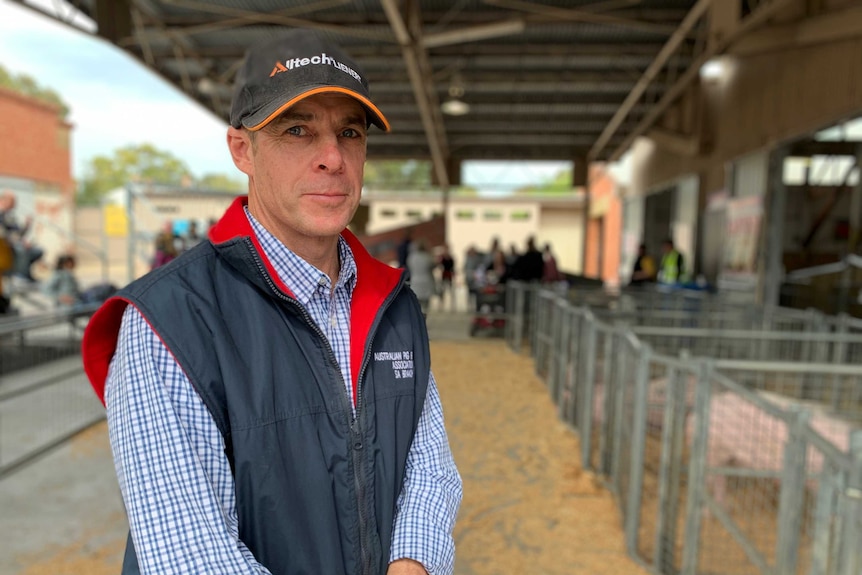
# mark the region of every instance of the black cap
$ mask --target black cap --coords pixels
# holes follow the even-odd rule
[[[358,100],[367,111],[368,121],[386,132],[390,130],[390,124],[370,99],[368,83],[359,66],[337,45],[309,30],[294,29],[276,39],[255,45],[247,51],[244,62],[236,77],[230,119],[231,125],[236,128],[243,127],[253,131],[263,127],[285,110],[306,97],[323,92],[346,94]]]

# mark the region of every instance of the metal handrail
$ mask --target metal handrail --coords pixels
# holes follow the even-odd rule
[[[0,336],[10,335],[26,331],[48,327],[62,323],[73,321],[85,317],[89,317],[98,309],[100,304],[87,304],[70,308],[20,316],[13,316],[8,318],[0,319]]]

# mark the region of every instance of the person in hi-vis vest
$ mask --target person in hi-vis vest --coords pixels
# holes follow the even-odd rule
[[[664,284],[675,284],[680,282],[683,274],[683,257],[675,248],[672,239],[666,239],[662,245],[662,255],[657,278],[659,283]]]

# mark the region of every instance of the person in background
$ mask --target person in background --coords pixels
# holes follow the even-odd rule
[[[412,232],[408,228],[397,248],[397,252],[398,268],[406,268],[407,264],[407,259],[411,251],[412,239]]]
[[[7,190],[0,197],[0,227],[2,227],[4,237],[13,250],[13,259],[10,271],[11,275],[27,282],[36,282],[32,272],[32,266],[43,257],[44,251],[32,242],[28,235],[32,227],[32,217],[28,216],[21,225],[15,215],[17,200],[15,193]]]
[[[81,296],[78,282],[75,276],[74,272],[76,265],[75,256],[66,254],[59,256],[54,270],[45,287],[46,294],[50,296],[57,307],[64,308],[71,307],[80,303]]]
[[[661,260],[658,272],[658,282],[667,285],[672,285],[680,282],[683,274],[684,266],[683,256],[676,249],[672,240],[669,238],[662,243],[662,250],[663,254]]]
[[[506,264],[510,269],[514,269],[520,255],[517,248],[516,244],[512,243],[510,247],[509,251],[506,256]]]
[[[173,222],[169,220],[164,223],[161,232],[155,237],[154,252],[152,267],[153,270],[163,266],[175,259],[181,252],[178,248],[177,237],[173,230]]]
[[[477,272],[480,270],[484,271],[483,264],[485,257],[474,245],[470,245],[467,250],[464,261],[463,268],[464,279],[468,292],[468,309],[473,309],[475,301],[475,297],[477,288]]]
[[[412,241],[407,259],[406,264],[410,279],[410,286],[417,298],[423,313],[427,315],[431,298],[436,294],[434,271],[436,264],[432,255],[426,248],[425,240],[419,239]]]
[[[638,250],[638,255],[634,264],[630,282],[630,285],[636,286],[651,283],[656,281],[656,265],[654,259],[648,254],[646,244],[641,243]]]
[[[557,262],[552,250],[550,243],[546,243],[543,249],[543,268],[542,283],[555,283],[564,279],[558,268]]]
[[[200,246],[130,284],[103,305],[90,320],[83,341],[83,363],[93,388],[105,403],[111,447],[130,526],[123,574],[174,575],[197,573],[292,575],[296,574],[451,575],[455,566],[453,530],[463,488],[448,443],[437,386],[432,374],[428,335],[419,302],[404,281],[407,273],[374,259],[347,227],[360,203],[369,128],[389,129],[389,123],[372,101],[363,71],[340,47],[310,30],[293,29],[250,48],[237,73],[226,140],[234,165],[248,177],[248,195],[236,199]]]
[[[535,244],[535,238],[531,235],[527,240],[526,251],[518,258],[511,278],[526,282],[541,281],[543,276],[545,267],[543,255],[537,248]]]
[[[451,311],[455,311],[455,293],[453,287],[454,278],[456,273],[455,268],[456,264],[454,259],[449,250],[448,245],[444,244],[441,252],[438,258],[438,264],[441,269],[441,277],[439,294],[442,308],[446,298],[449,298]]]
[[[501,250],[497,249],[492,255],[492,261],[486,266],[485,275],[485,285],[492,285],[505,284],[510,278],[510,271],[505,259],[505,255]]]
[[[203,241],[204,238],[198,233],[197,222],[194,220],[190,220],[187,232],[183,240],[183,247],[185,251],[190,250]]]
[[[495,253],[500,250],[500,242],[499,238],[495,236],[492,239],[488,252],[485,253],[484,256],[483,268],[486,269],[493,263],[495,257]]]

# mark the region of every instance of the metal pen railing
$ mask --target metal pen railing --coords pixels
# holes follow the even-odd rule
[[[605,476],[621,507],[629,553],[650,565],[658,573],[741,573],[858,575],[862,560],[858,547],[862,497],[862,434],[855,423],[835,416],[829,405],[786,395],[793,387],[776,389],[766,384],[778,375],[794,373],[798,378],[853,378],[851,389],[858,389],[862,365],[816,360],[825,340],[839,346],[852,344],[856,335],[788,332],[782,336],[796,343],[811,335],[813,355],[768,360],[698,357],[684,349],[673,355],[659,352],[623,321],[604,322],[589,308],[576,306],[557,294],[510,285],[512,307],[506,340],[517,350],[528,340],[538,374],[545,380],[562,419],[572,425],[581,438],[581,464]],[[517,304],[531,300],[532,318],[516,316],[528,307]],[[760,380],[746,379],[748,373],[759,373]],[[534,333],[517,331],[527,325]]]

